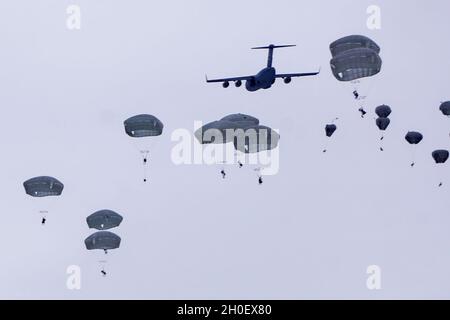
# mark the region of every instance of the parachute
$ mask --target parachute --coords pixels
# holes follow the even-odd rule
[[[212,122],[205,125],[197,130],[194,134],[199,143],[204,145],[207,144],[226,144],[233,141],[234,134],[234,130],[238,127],[238,123],[231,121],[222,119],[222,120]],[[221,174],[223,179],[227,178],[224,166],[227,162],[223,158],[217,163],[221,165]],[[233,117],[228,117],[231,119]]]
[[[391,108],[389,106],[385,105],[380,105],[382,106],[378,106],[375,110],[375,113],[381,118],[388,118],[392,112]]]
[[[124,125],[125,131],[127,135],[133,138],[143,138],[160,136],[163,132],[164,125],[158,118],[152,115],[146,114],[142,114],[131,117],[124,121]],[[139,148],[143,159],[144,171],[144,183],[147,179],[146,167],[149,153],[148,146],[146,145]]]
[[[274,149],[278,146],[279,139],[280,137],[278,133],[272,129],[266,126],[258,125],[259,126],[250,127],[243,130],[238,130],[238,131],[234,140],[234,145],[235,149],[244,153],[257,153],[262,151],[266,151]]]
[[[325,126],[325,134],[327,138],[330,138],[333,136],[337,129],[337,127],[335,123],[335,121],[339,120],[339,118],[334,118],[330,123]],[[326,145],[322,152],[325,153],[329,150],[328,149],[327,147],[329,142],[329,139],[325,142],[325,146]]]
[[[124,121],[125,130],[127,134],[131,137],[136,138],[148,137],[157,136],[161,135],[163,131],[163,123],[159,119],[152,115],[144,114],[140,114],[142,115],[137,115],[130,118]]]
[[[92,214],[86,218],[87,223],[89,227],[94,229],[101,230],[106,230],[117,227],[119,226],[123,219],[123,217],[117,213],[111,210],[101,210]]]
[[[388,118],[379,118],[377,119],[376,120],[376,124],[378,128],[382,131],[386,131],[390,124],[390,119]]]
[[[380,53],[380,48],[374,41],[367,37],[360,35],[350,35],[337,40],[330,44],[330,50],[333,57],[334,57],[344,52],[352,49],[361,48],[366,48],[370,49],[374,51],[378,54]]]
[[[42,176],[38,177],[32,178],[23,183],[26,193],[27,194],[33,197],[42,197],[55,196],[59,196],[63,193],[64,185],[60,181],[55,178],[47,176]]]
[[[247,115],[238,113],[240,114],[233,114],[223,117],[221,120],[212,122],[205,125],[201,128],[196,131],[194,135],[201,144],[208,144],[212,143],[219,144],[228,143],[233,141],[233,134],[235,130],[240,129],[244,129],[250,127],[259,125],[259,121],[257,118]],[[227,134],[227,130],[233,131]],[[222,137],[222,139],[217,139],[218,137]]]
[[[384,105],[378,106],[375,110],[376,115],[377,113],[378,119],[376,119],[376,124],[380,131],[386,131],[390,124],[390,119],[388,118],[392,112],[391,108],[389,106],[382,104]],[[381,145],[379,150],[384,151],[383,147]],[[384,140],[384,135],[382,135],[380,140]]]
[[[219,120],[208,123],[195,131],[194,135],[200,144],[226,144],[233,142],[235,152],[234,157],[238,159],[239,168],[243,168],[243,162],[239,157],[238,152],[244,154],[244,159],[249,154],[255,154],[259,152],[271,150],[278,146],[279,134],[268,127],[260,125],[259,119],[249,115],[238,113],[227,115]],[[224,165],[228,161],[223,161],[219,163],[222,165],[221,174],[224,179],[226,176]],[[259,181],[261,185],[262,178],[259,175]],[[259,171],[260,167],[254,170]]]
[[[441,103],[440,107],[440,111],[446,116],[449,116],[450,118],[450,101],[445,102]]]
[[[423,135],[421,133],[414,131],[410,131],[406,134],[405,139],[409,144],[414,146],[419,144],[423,139]],[[415,147],[412,151],[412,160],[411,167],[414,167],[415,165]]]
[[[53,177],[47,176],[38,176],[40,177],[35,177],[28,180],[23,183],[26,194],[34,198],[39,198],[56,197],[61,196],[64,189],[64,184],[57,179]],[[48,208],[39,211],[42,217],[42,225],[45,225],[47,220]]]
[[[332,137],[332,136],[335,132],[337,130],[337,126],[334,124],[328,124],[330,125],[326,125],[325,130],[327,138],[328,137]]]
[[[386,131],[389,126],[391,122],[389,118],[383,118],[379,117],[381,118],[376,119],[376,124],[380,131],[382,132]],[[381,143],[379,150],[380,148],[380,151],[385,151]],[[381,141],[385,140],[384,139],[384,134],[382,134],[380,140]]]
[[[222,118],[220,121],[227,121],[235,123],[238,127],[242,128],[259,125],[259,119],[249,115],[239,113],[237,114],[231,114]]]
[[[333,74],[336,79],[341,82],[351,82],[353,89],[353,95],[358,105],[358,109],[361,113],[363,119],[366,113],[362,101],[365,100],[370,90],[371,85],[366,88],[362,88],[362,83],[366,84],[372,81],[363,81],[364,78],[369,78],[381,72],[382,64],[382,60],[379,54],[381,50],[379,46],[374,41],[367,37],[359,35],[352,35],[337,40],[330,44],[330,49],[332,56],[330,62],[330,66]]]
[[[450,155],[448,150],[436,150],[432,152],[432,156],[436,164],[442,164],[446,163]],[[442,180],[439,184],[439,187],[442,187],[443,183]]]
[[[407,133],[405,137],[406,141],[410,144],[415,145],[419,144],[423,139],[423,135],[421,133],[413,131],[411,131]]]
[[[85,243],[87,250],[104,250],[106,254],[108,250],[116,249],[120,247],[121,239],[118,235],[108,231],[100,231],[91,235],[85,239]]]
[[[108,253],[108,250],[120,248],[121,238],[117,235],[108,231],[102,231],[104,230],[111,229],[117,227],[121,224],[123,217],[114,211],[105,209],[96,212],[87,217],[86,221],[89,227],[94,229],[101,230],[101,231],[96,232],[84,240],[87,250],[103,250],[105,254]],[[102,265],[101,272],[103,276],[107,275],[104,264],[108,261],[102,260],[98,262]]]
[[[331,124],[327,124],[325,127],[325,133],[328,138],[331,138],[334,134],[337,129],[337,126],[333,123]],[[326,146],[323,150],[323,153],[326,153],[328,150]]]
[[[432,153],[433,160],[434,159],[437,165],[438,164],[442,164],[446,163],[449,157],[449,151],[445,150],[437,150]]]
[[[227,134],[227,130],[234,130],[239,128],[239,125],[235,122],[224,120],[216,121],[207,124],[197,130],[194,134],[198,141],[202,144],[222,144],[231,142],[233,138],[233,134]]]
[[[376,75],[381,71],[382,61],[377,52],[367,48],[356,48],[341,53],[331,59],[330,63],[333,74],[337,80],[345,82],[353,81],[359,79]]]
[[[259,120],[252,116],[238,113],[228,115],[217,121],[214,121],[207,124],[198,129],[194,134],[200,144],[226,144],[234,141],[239,130],[244,130],[251,127],[258,126]],[[222,165],[221,174],[224,179],[226,176],[224,165],[228,162],[223,160],[219,163]],[[238,161],[240,169],[243,165],[242,162]],[[237,155],[235,151],[235,157]]]
[[[249,163],[252,163],[251,157],[252,158],[256,159],[256,154],[261,152],[268,151],[272,150],[278,147],[280,137],[278,133],[274,130],[269,127],[260,125],[243,129],[237,130],[236,135],[233,142],[235,150],[241,152],[244,156],[244,157],[249,159]],[[260,164],[260,162],[256,160],[254,170],[257,174],[258,179],[258,183],[261,185],[263,182]]]

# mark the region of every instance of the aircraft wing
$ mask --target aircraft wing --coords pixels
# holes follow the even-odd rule
[[[318,72],[304,73],[298,73],[282,74],[278,74],[277,73],[276,78],[291,78],[298,77],[313,76],[317,75],[321,72],[319,70]]]
[[[255,77],[253,76],[245,76],[241,77],[226,78],[220,79],[211,79],[211,80],[206,77],[206,81],[207,83],[224,82],[241,81],[249,80]]]

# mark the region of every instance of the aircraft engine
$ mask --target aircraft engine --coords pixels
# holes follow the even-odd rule
[[[291,83],[292,80],[291,77],[287,77],[285,78],[284,79],[284,83],[287,84]]]
[[[230,84],[228,83],[230,82],[226,81],[224,82],[223,83],[223,88],[228,88]]]
[[[255,79],[250,79],[246,81],[246,89],[249,91],[255,91],[259,89],[258,87]]]
[[[241,80],[237,80],[235,83],[236,88],[237,87],[241,87],[242,83],[242,81]]]

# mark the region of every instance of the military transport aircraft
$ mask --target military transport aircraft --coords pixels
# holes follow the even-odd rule
[[[255,75],[251,76],[236,77],[230,78],[216,79],[210,80],[206,77],[207,83],[211,83],[222,82],[223,88],[228,88],[231,82],[235,82],[235,87],[240,87],[243,81],[247,81],[246,82],[245,86],[247,90],[252,92],[261,89],[269,89],[275,82],[277,78],[282,78],[286,84],[289,84],[294,77],[314,76],[320,73],[320,69],[318,72],[304,73],[297,73],[277,74],[276,69],[272,67],[273,55],[273,51],[277,48],[293,47],[296,45],[275,45],[271,44],[271,45],[263,47],[256,47],[251,49],[269,49],[267,67],[263,69]]]

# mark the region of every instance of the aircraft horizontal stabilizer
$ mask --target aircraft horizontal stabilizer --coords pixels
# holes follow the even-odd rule
[[[294,47],[297,45],[274,45],[272,44],[268,46],[257,47],[251,48],[254,49],[268,49],[283,48],[290,47]]]

